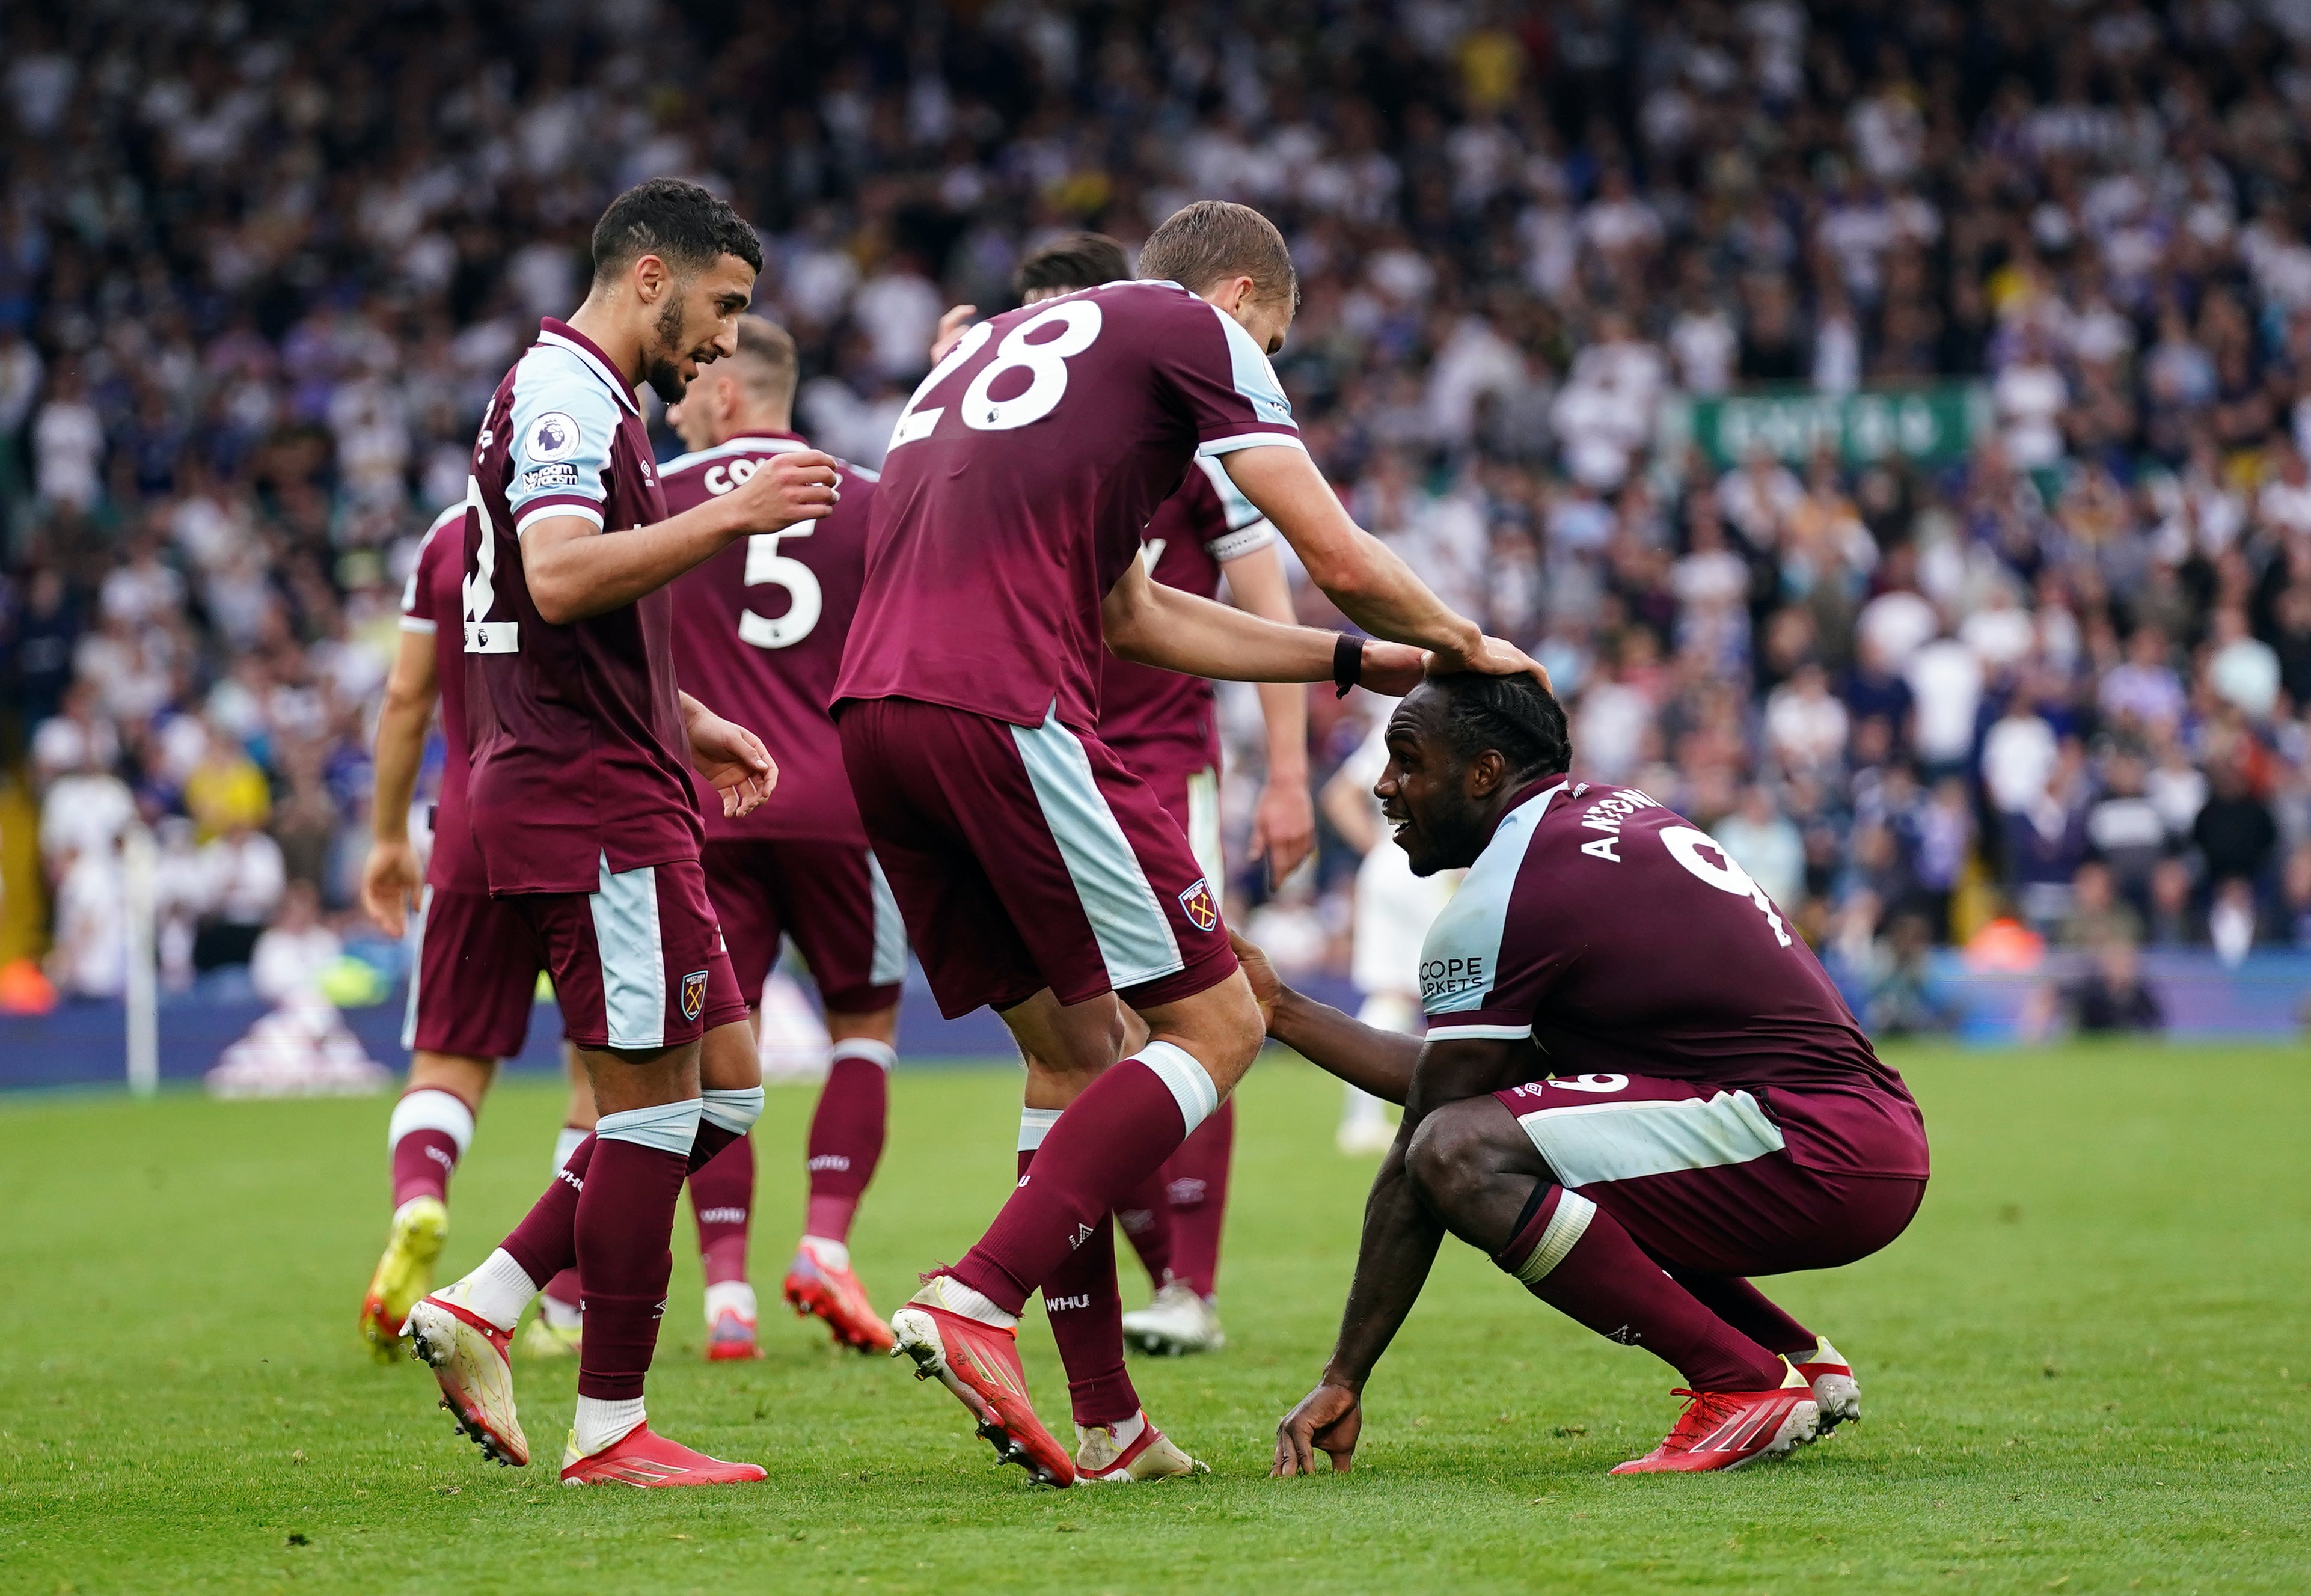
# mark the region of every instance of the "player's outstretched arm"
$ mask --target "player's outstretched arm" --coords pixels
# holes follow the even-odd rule
[[[1267,775],[1254,808],[1250,858],[1267,861],[1271,884],[1286,877],[1313,850],[1314,812],[1309,787],[1306,694],[1299,685],[1262,683],[1258,688],[1267,734]],[[1233,599],[1238,608],[1286,626],[1298,625],[1282,563],[1272,543],[1221,563]]]
[[[408,833],[407,823],[437,692],[434,640],[430,632],[403,631],[379,716],[373,762],[372,842],[362,872],[361,896],[364,910],[390,936],[397,938],[405,933],[407,910],[415,904],[423,879]]]
[[[1424,1204],[1406,1171],[1406,1155],[1425,1115],[1442,1105],[1496,1089],[1520,1072],[1531,1044],[1487,1039],[1454,1038],[1420,1045],[1398,1135],[1377,1176],[1368,1202],[1356,1272],[1335,1350],[1320,1383],[1279,1425],[1274,1475],[1311,1471],[1313,1450],[1329,1452],[1335,1471],[1347,1471],[1360,1429],[1360,1392],[1419,1295],[1445,1230],[1442,1221]],[[1278,984],[1270,1013],[1287,1008]],[[1320,1048],[1326,1044],[1321,1034],[1311,1038]]]
[[[1435,657],[1433,668],[1440,673],[1474,671],[1500,676],[1529,672],[1546,683],[1543,668],[1511,644],[1484,635],[1475,623],[1460,615],[1434,593],[1393,551],[1356,525],[1304,450],[1285,445],[1237,449],[1220,458],[1233,482],[1291,544],[1317,585],[1359,626],[1381,637],[1429,650]]]
[[[1408,1120],[1385,1156],[1368,1199],[1356,1268],[1336,1347],[1318,1385],[1279,1422],[1273,1477],[1314,1472],[1314,1452],[1326,1452],[1335,1472],[1348,1472],[1361,1428],[1360,1397],[1365,1382],[1418,1297],[1445,1232],[1425,1207],[1406,1171],[1406,1153],[1412,1132]]]
[[[1253,991],[1269,1036],[1338,1077],[1386,1101],[1402,1105],[1407,1098],[1423,1045],[1418,1038],[1365,1025],[1338,1009],[1304,997],[1283,983],[1262,950],[1231,929],[1230,939]]]
[[[520,535],[524,575],[532,599],[545,621],[562,625],[630,604],[710,558],[741,536],[778,531],[800,520],[820,519],[832,512],[840,493],[834,458],[815,450],[799,450],[776,455],[737,488],[658,523],[606,536],[597,525],[580,516],[546,516],[530,524]]]
[[[1109,648],[1121,658],[1212,679],[1277,683],[1330,681],[1340,634],[1326,630],[1278,623],[1152,580],[1143,562],[1133,561],[1103,602],[1103,633]],[[1418,684],[1427,663],[1420,650],[1374,640],[1364,640],[1360,679],[1376,691],[1400,695]]]

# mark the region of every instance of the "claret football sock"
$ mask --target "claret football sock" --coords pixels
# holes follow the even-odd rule
[[[676,1204],[686,1173],[687,1150],[696,1138],[700,1103],[692,1101],[604,1115],[597,1125],[591,1163],[577,1210],[575,1231],[583,1294],[584,1324],[579,1381],[579,1395],[611,1402],[640,1400],[652,1356],[671,1272],[670,1242]]]
[[[1810,1356],[1817,1349],[1818,1339],[1813,1331],[1802,1326],[1747,1279],[1670,1268],[1669,1274],[1720,1319],[1771,1352],[1794,1358],[1801,1354]]]
[[[1075,1423],[1086,1426],[1120,1424],[1138,1412],[1139,1401],[1126,1369],[1121,1322],[1122,1308],[1116,1269],[1113,1227],[1103,1221],[1042,1283],[1046,1313],[1068,1381]],[[1024,1180],[1037,1157],[1037,1150],[1025,1147],[1018,1153],[1018,1173]]]
[[[406,1093],[397,1103],[389,1119],[388,1134],[393,1206],[396,1210],[419,1196],[446,1200],[449,1180],[470,1144],[475,1126],[474,1111],[458,1095],[437,1087],[418,1086]]]
[[[1218,1095],[1210,1077],[1191,1054],[1172,1043],[1151,1041],[1138,1054],[1105,1070],[1054,1123],[1037,1153],[1033,1173],[1022,1181],[981,1241],[951,1271],[960,1283],[981,1293],[1002,1311],[1014,1314],[1078,1245],[1090,1241],[1121,1198],[1152,1173],[1217,1105]]]
[[[1173,1278],[1174,1243],[1173,1216],[1164,1192],[1170,1161],[1121,1198],[1114,1213],[1116,1225],[1129,1243],[1155,1286],[1159,1289]]]
[[[830,1070],[815,1111],[807,1142],[808,1196],[804,1234],[829,1242],[846,1243],[858,1208],[879,1161],[885,1142],[889,1075],[897,1060],[891,1046],[870,1038],[854,1037],[833,1044]]]
[[[550,1281],[576,1265],[575,1219],[586,1180],[597,1143],[593,1133],[580,1133],[580,1139],[557,1167],[544,1194],[501,1243],[534,1280]],[[565,1139],[574,1128],[564,1128]]]
[[[688,1183],[707,1286],[746,1280],[749,1223],[756,1176],[754,1151],[750,1137],[741,1137],[690,1175]]]
[[[1217,1295],[1217,1277],[1234,1130],[1234,1105],[1230,1098],[1190,1134],[1162,1168],[1170,1222],[1171,1267],[1174,1278],[1208,1300]]]
[[[1578,1192],[1548,1185],[1495,1263],[1521,1281],[1534,1295],[1611,1340],[1646,1348],[1676,1367],[1691,1388],[1701,1392],[1772,1390],[1787,1374],[1779,1358],[1722,1320],[1661,1269],[1611,1217]]]

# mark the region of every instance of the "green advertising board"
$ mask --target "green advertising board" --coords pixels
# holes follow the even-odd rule
[[[1720,469],[1737,465],[1759,447],[1785,460],[1802,461],[1827,444],[1850,465],[1895,456],[1924,465],[1962,460],[1994,424],[1988,389],[1980,384],[1953,383],[1829,396],[1806,388],[1774,388],[1714,397],[1672,399],[1664,416],[1664,440],[1673,446],[1690,443]]]

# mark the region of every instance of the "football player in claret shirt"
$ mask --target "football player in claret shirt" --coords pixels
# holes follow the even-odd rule
[[[433,1265],[448,1236],[448,1183],[473,1136],[475,1117],[501,1060],[524,1046],[543,960],[526,925],[509,901],[492,898],[467,817],[469,743],[460,612],[467,506],[460,504],[437,517],[423,536],[404,589],[399,646],[379,719],[374,761],[373,842],[362,872],[362,903],[387,932],[400,937],[412,907],[418,908],[418,944],[402,1041],[412,1053],[409,1083],[389,1116],[388,1143],[394,1208],[388,1242],[363,1300],[358,1329],[377,1356],[389,1359],[403,1351],[400,1329],[411,1308],[432,1287]],[[422,871],[407,822],[438,695],[444,758],[432,823],[432,848]]]
[[[528,1216],[478,1269],[413,1307],[406,1330],[462,1426],[494,1458],[528,1461],[507,1357],[510,1333],[541,1286],[574,1263],[583,1282],[585,1320],[576,1419],[562,1457],[564,1482],[685,1485],[761,1480],[759,1467],[719,1461],[657,1436],[647,1425],[642,1394],[667,1286],[674,1209],[685,1175],[746,1133],[761,1111],[759,1058],[702,876],[693,765],[735,815],[759,805],[776,772],[760,740],[676,689],[668,581],[737,541],[828,514],[839,493],[834,461],[812,450],[779,456],[729,493],[669,517],[634,390],[644,380],[667,402],[678,401],[701,366],[729,353],[762,258],[753,230],[701,187],[657,179],[622,194],[597,224],[589,295],[568,323],[548,319],[487,407],[469,483],[461,606],[472,760],[467,789],[469,824],[492,896],[514,907],[551,971],[567,1033],[586,1064],[599,1118]]]
[[[850,1267],[847,1243],[853,1217],[882,1154],[907,946],[898,909],[868,848],[827,707],[862,579],[874,473],[840,465],[842,497],[833,515],[735,543],[674,582],[676,674],[686,688],[754,729],[775,750],[782,778],[769,799],[743,818],[706,810],[705,876],[741,991],[756,1005],[784,936],[792,937],[818,989],[833,1042],[831,1066],[806,1142],[808,1197],[804,1232],[783,1287],[791,1306],[824,1321],[841,1345],[887,1353],[893,1339]],[[660,468],[668,509],[678,511],[734,492],[770,460],[809,448],[790,428],[798,371],[795,344],[782,327],[752,315],[738,321],[737,352],[699,377],[668,418],[692,451]],[[707,1315],[718,1346],[734,1339],[728,1321],[742,1313],[746,1347],[753,1347],[754,1305],[744,1270],[754,1173],[751,1141],[720,1155],[692,1181],[708,1278]]]
[[[1589,784],[1571,774],[1565,713],[1530,679],[1434,678],[1403,700],[1387,728],[1388,763],[1374,789],[1417,875],[1466,867],[1469,875],[1430,930],[1421,961],[1426,1041],[1369,1027],[1282,988],[1252,947],[1239,945],[1273,1036],[1350,1083],[1406,1106],[1400,1133],[1375,1181],[1341,1333],[1321,1382],[1279,1425],[1275,1473],[1307,1472],[1320,1450],[1347,1470],[1361,1430],[1360,1391],[1417,1296],[1445,1230],[1479,1248],[1536,1296],[1609,1339],[1649,1349],[1683,1374],[1689,1404],[1661,1446],[1613,1472],[1709,1471],[1779,1454],[1861,1413],[1858,1383],[1836,1348],[1766,1298],[1748,1277],[1841,1266],[1880,1250],[1903,1232],[1921,1203],[1929,1171],[1923,1118],[1897,1074],[1880,1061],[1820,964],[1775,903],[1707,835],[1640,790]]]
[[[1443,605],[1385,546],[1354,525],[1306,454],[1268,360],[1288,329],[1298,292],[1282,236],[1249,207],[1208,201],[1179,211],[1149,238],[1139,264],[1151,280],[1109,283],[1007,312],[968,330],[925,379],[898,418],[878,484],[862,595],[836,689],[835,712],[853,795],[942,1011],[997,1007],[1028,1060],[1027,1105],[1061,1112],[987,1235],[893,1316],[899,1349],[954,1392],[1001,1455],[1049,1481],[1151,1479],[1199,1467],[1148,1422],[1124,1367],[1119,1321],[1063,1352],[1078,1435],[1072,1455],[1035,1417],[1016,1351],[1016,1321],[1028,1295],[1114,1298],[1112,1214],[1219,1104],[1260,1046],[1260,1013],[1227,943],[1217,891],[1161,799],[1099,738],[1098,684],[1103,648],[1129,660],[1210,677],[1410,688],[1426,667],[1513,674],[1539,668]],[[1381,642],[1282,624],[1153,581],[1142,556],[1142,531],[1200,458],[1214,458],[1297,552],[1313,580]]]
[[[1156,1289],[1149,1306],[1121,1316],[1126,1339],[1151,1352],[1175,1355],[1217,1350],[1225,1344],[1217,1311],[1217,1278],[1234,1128],[1233,1099],[1224,1102],[1117,1211],[1116,1221],[1135,1247]],[[1098,684],[1098,735],[1132,772],[1147,781],[1184,833],[1216,894],[1226,878],[1218,800],[1220,752],[1213,686],[1202,678],[1129,662],[1104,652]],[[1142,531],[1143,558],[1154,580],[1216,599],[1223,576],[1240,607],[1289,625],[1296,620],[1274,531],[1214,459],[1199,459]],[[1303,861],[1314,845],[1313,808],[1308,787],[1305,686],[1265,683],[1259,689],[1268,735],[1268,775],[1254,808],[1250,853],[1279,882]],[[1013,285],[1024,305],[1131,276],[1122,245],[1103,234],[1078,233],[1057,239],[1021,261]],[[1089,1292],[1046,1294],[1046,1315],[1063,1347],[1077,1336],[1103,1336],[1103,1322],[1120,1312],[1093,1284]],[[1056,1111],[1024,1109],[1018,1145],[1023,1173]],[[934,361],[951,348],[975,307],[961,306],[943,318]]]

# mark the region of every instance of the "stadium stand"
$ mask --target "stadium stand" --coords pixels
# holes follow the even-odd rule
[[[1876,1026],[1930,1030],[1951,1022],[1923,962],[1931,945],[2033,936],[2124,967],[2127,949],[2311,947],[2311,245],[2306,237],[2311,8],[2278,0],[1810,5],[1792,1],[1195,4],[91,4],[15,11],[0,83],[0,661],[20,792],[0,807],[13,942],[67,993],[115,994],[123,978],[120,836],[140,814],[157,827],[163,979],[231,992],[298,882],[354,948],[370,726],[416,533],[463,489],[475,418],[536,319],[581,297],[586,225],[619,187],[658,173],[697,177],[759,222],[771,262],[758,300],[798,336],[812,436],[875,462],[948,302],[1005,306],[1012,263],[1056,232],[1094,225],[1133,244],[1182,200],[1225,196],[1260,205],[1292,240],[1305,302],[1279,367],[1316,457],[1356,513],[1455,603],[1544,658],[1573,707],[1581,770],[1683,808],[1796,916]],[[1341,961],[1353,859],[1335,843],[1317,875],[1269,900],[1247,873],[1231,903],[1316,964]],[[1368,704],[1319,702],[1319,780],[1359,742]],[[1239,826],[1259,761],[1256,712],[1226,699]]]

